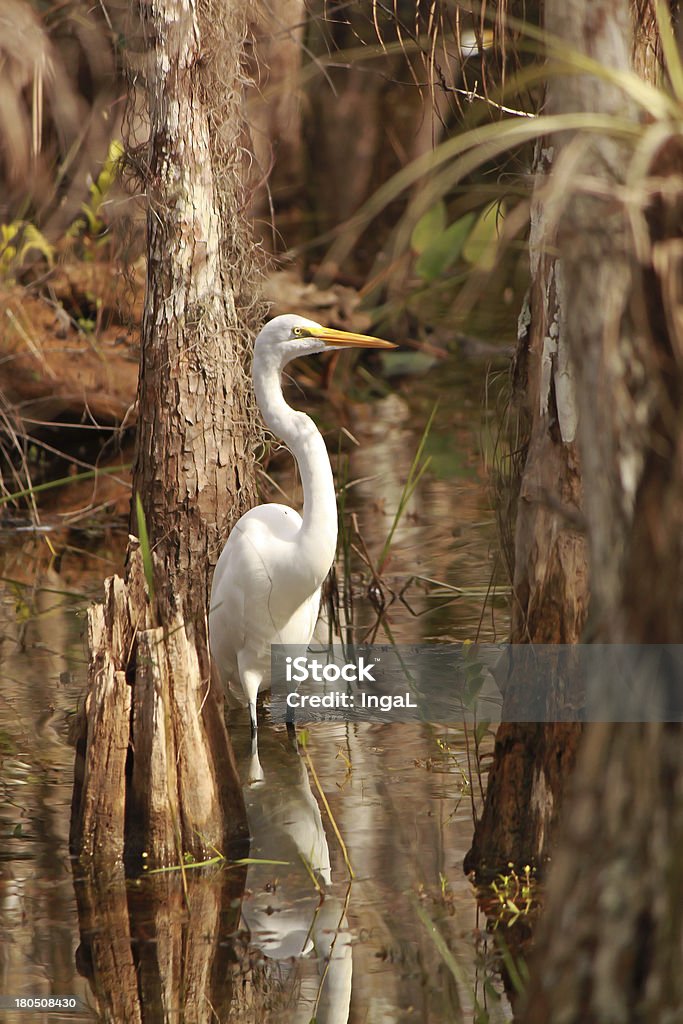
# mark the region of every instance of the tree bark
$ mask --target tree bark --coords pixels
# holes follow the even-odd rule
[[[683,974],[680,967],[683,938],[683,872],[680,853],[683,836],[683,773],[681,765],[681,729],[676,724],[592,724],[581,752],[566,822],[549,877],[546,904],[536,938],[536,954],[531,963],[531,976],[520,1021],[524,1024],[641,1024],[680,1020],[683,1012]]]
[[[576,373],[587,529],[590,544],[596,629],[601,639],[618,643],[679,643],[683,616],[683,352],[679,304],[683,226],[683,147],[675,134],[663,132],[641,176],[622,189],[633,154],[607,137],[583,141],[576,177],[592,187],[571,189],[562,215],[560,243],[568,287],[575,302],[566,326]],[[683,835],[683,737],[680,723],[661,721],[637,724],[613,723],[589,725],[573,784],[574,793],[548,883],[547,902],[522,1019],[527,1024],[559,1021],[568,1024],[674,1021],[683,1017],[683,863],[680,852]],[[594,57],[611,68],[629,70],[633,39],[625,5],[612,0],[547,0],[548,26],[576,50]],[[627,98],[600,76],[582,75],[566,80],[563,95],[569,109],[616,112],[636,118]]]
[[[152,543],[168,577],[168,589],[188,622],[203,633],[211,571],[233,522],[255,502],[255,489],[252,452],[255,428],[244,373],[247,322],[240,304],[253,274],[253,256],[245,244],[242,231],[243,197],[239,103],[242,52],[247,4],[241,2],[210,11],[207,3],[150,0],[142,5],[143,32],[149,55],[147,79],[150,128],[148,151],[148,267],[139,386],[139,422],[133,491],[141,496]],[[209,22],[211,12],[223,30],[219,35]],[[218,125],[216,104],[222,104]]]
[[[607,593],[613,593],[625,571],[624,557],[636,547],[623,543],[633,501],[632,484],[640,456],[630,443],[652,400],[652,358],[644,351],[637,323],[644,320],[635,303],[622,317],[634,287],[632,242],[622,206],[589,199],[557,228],[558,210],[567,201],[555,182],[572,180],[579,170],[612,183],[622,180],[625,144],[605,137],[580,164],[561,175],[553,169],[560,151],[573,160],[566,139],[537,149],[535,196],[532,207],[530,246],[532,281],[528,308],[523,311],[514,378],[516,395],[523,394],[529,428],[516,512],[511,642],[516,643],[576,643],[584,639],[625,638],[623,628],[614,632],[603,620]],[[494,874],[509,863],[542,865],[549,854],[567,782],[576,758],[581,732],[580,725],[508,724],[499,727],[484,809],[465,866],[479,875]],[[634,63],[643,76],[653,80],[661,43],[653,34],[654,10],[650,3],[615,2],[587,5],[545,3],[545,18],[550,35],[608,67],[628,73]],[[605,79],[578,74],[567,79],[549,76],[544,107],[548,114],[582,110],[634,117],[633,103],[616,84]],[[589,592],[586,516],[598,530],[591,538],[591,564],[602,567],[591,583],[591,617],[587,627]],[[669,584],[675,587],[676,561],[660,563],[655,575],[669,571]],[[591,403],[579,419],[576,386],[582,395],[592,394]],[[587,458],[590,483],[584,512],[582,464]],[[503,718],[518,697],[511,687],[504,694]],[[565,718],[562,707],[547,707],[546,719]],[[573,692],[563,708],[581,705],[581,694]],[[652,641],[666,617],[651,622]],[[660,249],[660,260],[671,264],[673,253]],[[620,406],[617,418],[608,395]],[[577,446],[577,422],[584,442]],[[602,387],[601,398],[595,395],[596,382]],[[603,346],[603,331],[612,332]],[[656,497],[651,512],[660,507]]]
[[[532,278],[530,290],[520,317],[518,345],[513,372],[513,395],[526,439],[515,513],[511,643],[568,644],[579,642],[586,620],[589,599],[587,549],[583,532],[581,470],[576,441],[576,404],[564,322],[567,298],[562,266],[555,253],[555,238],[545,199],[553,164],[553,150],[538,143],[535,158],[535,184],[531,215],[530,256]],[[502,723],[498,730],[484,806],[464,868],[475,872],[479,881],[506,870],[510,862],[520,869],[527,863],[542,867],[548,857],[568,777],[574,765],[581,729],[571,710],[581,705],[581,694],[567,693],[563,685],[548,686],[544,721],[530,723],[510,721],[524,680],[505,687]],[[552,104],[553,82],[548,85],[548,102]]]
[[[124,860],[129,868],[172,864],[189,855],[199,861],[244,835],[245,814],[239,781],[222,714],[223,694],[211,678],[206,625],[211,570],[231,525],[255,498],[253,459],[254,426],[244,368],[246,313],[254,267],[243,227],[242,140],[239,113],[242,48],[246,22],[246,3],[213,4],[212,0],[148,0],[142,6],[150,134],[147,148],[148,232],[147,288],[142,327],[137,448],[133,487],[142,504],[151,551],[133,505],[133,529],[141,534],[140,550],[130,547],[127,580],[107,580],[105,608],[90,612],[89,695],[84,723],[82,781],[74,792],[72,846],[84,866],[112,872]]]

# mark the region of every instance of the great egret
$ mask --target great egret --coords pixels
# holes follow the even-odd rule
[[[320,588],[334,560],[337,537],[337,511],[334,481],[324,440],[311,418],[287,405],[281,387],[281,371],[293,359],[331,349],[351,347],[394,349],[393,343],[362,335],[331,329],[303,317],[287,314],[272,319],[261,331],[254,342],[253,379],[257,402],[267,427],[287,444],[297,462],[302,482],[304,499],[303,518],[291,507],[273,503],[255,507],[242,516],[233,529],[216,565],[212,586],[209,615],[209,635],[212,658],[222,680],[239,702],[248,703],[253,734],[257,727],[256,702],[259,691],[270,687],[270,644],[309,644],[319,614]]]

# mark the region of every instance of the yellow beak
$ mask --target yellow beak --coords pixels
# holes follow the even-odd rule
[[[323,327],[312,332],[314,336],[325,342],[326,345],[344,347],[361,347],[377,349],[393,349],[399,347],[393,343],[380,339],[369,336],[332,329]]]

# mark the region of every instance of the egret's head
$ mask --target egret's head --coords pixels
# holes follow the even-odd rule
[[[368,336],[327,328],[307,318],[293,314],[287,314],[276,317],[267,323],[256,338],[255,351],[266,350],[277,353],[281,366],[296,358],[329,350],[351,347],[359,347],[381,349],[392,349],[396,347],[393,343]]]

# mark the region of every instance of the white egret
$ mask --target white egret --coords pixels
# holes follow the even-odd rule
[[[284,399],[281,384],[282,369],[293,359],[331,349],[350,347],[393,349],[396,345],[373,337],[326,328],[306,318],[290,314],[277,317],[268,322],[254,341],[253,377],[256,399],[267,427],[287,444],[297,462],[303,486],[303,519],[293,508],[277,503],[258,506],[245,513],[234,527],[216,565],[210,598],[209,633],[211,654],[221,679],[240,703],[248,703],[253,733],[257,725],[256,702],[259,691],[270,687],[270,644],[308,644],[313,636],[320,606],[320,588],[334,560],[337,538],[337,512],[335,488],[328,454],[321,434],[310,417],[291,408]]]

